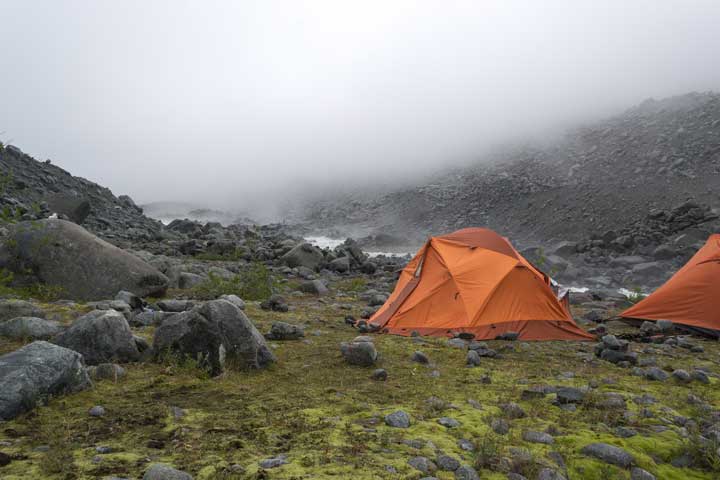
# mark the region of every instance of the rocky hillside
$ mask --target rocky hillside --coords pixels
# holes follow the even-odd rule
[[[162,226],[160,222],[148,218],[129,196],[123,195],[117,197],[107,188],[80,177],[76,177],[48,161],[39,162],[23,152],[15,146],[0,147],[0,205],[4,216],[27,220],[46,217],[54,213],[80,224],[105,239],[122,244],[162,239]]]
[[[396,234],[415,243],[429,234],[449,231],[466,226],[487,226],[513,238],[516,243],[530,245],[558,240],[586,240],[595,235],[626,229],[644,220],[653,211],[669,210],[689,200],[717,208],[720,204],[720,95],[713,93],[694,93],[658,101],[649,100],[615,117],[570,132],[551,147],[529,148],[506,152],[488,159],[486,163],[450,173],[423,185],[377,195],[355,194],[316,202],[309,207],[305,220],[314,225]]]

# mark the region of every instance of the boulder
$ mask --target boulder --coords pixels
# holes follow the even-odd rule
[[[53,343],[76,351],[82,354],[88,365],[117,362],[122,363],[138,361],[140,358],[140,354],[127,321],[122,314],[114,310],[95,310],[76,320],[69,328],[54,339]]]
[[[119,291],[115,296],[114,300],[123,302],[130,306],[131,310],[138,310],[143,308],[143,302],[141,298],[131,292],[125,291]]]
[[[39,403],[52,396],[75,392],[91,387],[92,383],[85,368],[82,355],[74,351],[42,341],[36,341],[13,352],[0,356],[0,420],[11,420],[21,413],[32,409]]]
[[[14,339],[30,339],[34,340],[51,338],[59,333],[63,329],[57,321],[51,321],[40,318],[32,317],[18,317],[13,319],[0,323],[0,336],[3,336]]]
[[[231,294],[225,294],[218,297],[221,299],[226,300],[232,303],[239,308],[239,309],[244,310],[246,306],[245,302],[239,297],[237,295]]]
[[[93,235],[79,225],[66,221],[54,219],[18,223],[10,227],[6,240],[0,248],[0,266],[15,273],[15,282],[19,285],[38,282],[59,288],[65,297],[78,300],[90,300],[114,297],[118,291],[128,290],[142,297],[163,295],[168,285],[168,279],[158,270],[139,258]]]
[[[40,308],[29,302],[17,299],[9,299],[5,300],[0,300],[0,322],[18,317],[28,317],[45,318],[45,313]]]
[[[314,270],[322,263],[324,258],[321,250],[309,243],[302,243],[293,248],[281,257],[281,261],[286,265],[292,268],[293,267],[303,266]]]
[[[91,212],[91,205],[87,198],[80,196],[75,196],[63,193],[54,193],[47,196],[45,200],[48,206],[48,210],[52,213],[65,216],[73,222],[77,224],[82,224],[87,217]]]
[[[179,313],[169,318],[156,330],[153,342],[153,349],[156,359],[161,359],[168,353],[197,360],[200,367],[208,369],[213,376],[223,372],[228,361],[238,368],[264,368],[275,361],[275,357],[268,347],[263,337],[244,313],[234,304],[225,300],[213,300],[185,312]]]
[[[344,273],[350,271],[350,258],[345,256],[346,257],[341,257],[334,260],[330,262],[329,267],[332,270],[339,273]]]
[[[327,295],[329,292],[329,290],[321,280],[316,279],[303,282],[299,287],[300,291],[320,296]]]

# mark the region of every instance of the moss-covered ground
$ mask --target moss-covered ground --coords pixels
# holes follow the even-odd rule
[[[51,399],[47,405],[0,425],[0,450],[14,459],[0,470],[0,479],[85,479],[111,477],[141,478],[150,463],[165,462],[203,479],[312,479],[335,478],[380,479],[416,479],[425,476],[408,465],[408,459],[420,454],[434,460],[440,450],[479,468],[483,479],[504,479],[509,468],[532,477],[542,465],[557,466],[555,452],[563,457],[565,465],[559,467],[571,480],[630,479],[630,473],[580,454],[582,446],[599,441],[619,446],[634,454],[637,464],[662,479],[718,479],[720,472],[709,467],[676,468],[669,462],[687,451],[697,455],[697,448],[671,420],[676,416],[699,418],[708,413],[687,401],[691,393],[717,409],[720,404],[720,390],[716,377],[709,385],[654,382],[630,375],[630,370],[592,359],[592,343],[558,342],[488,342],[502,353],[501,358],[483,359],[480,367],[466,368],[464,351],[448,346],[445,339],[417,339],[383,335],[374,336],[380,358],[377,367],[387,369],[388,381],[371,380],[372,368],[349,367],[340,356],[339,343],[353,338],[358,332],[342,321],[347,313],[358,315],[365,304],[354,299],[355,285],[349,282],[346,294],[323,302],[312,296],[288,297],[292,308],[288,313],[267,312],[250,302],[245,312],[264,333],[276,319],[306,325],[306,340],[272,343],[279,362],[264,371],[230,372],[213,379],[184,364],[126,364],[127,376],[117,382],[102,381],[86,392]],[[572,413],[552,405],[554,395],[521,401],[521,392],[534,384],[580,386],[594,385],[588,400]],[[659,367],[689,368],[704,367],[718,373],[719,343],[697,339],[706,352],[698,354],[679,349],[657,358]],[[497,436],[490,428],[490,419],[503,416],[498,405],[512,401],[521,405],[528,416],[510,421],[510,434]],[[630,417],[600,406],[601,392],[618,392],[626,397]],[[386,427],[383,416],[401,408],[413,418],[410,429]],[[555,445],[532,444],[521,439],[524,430],[551,431],[555,438]],[[287,465],[264,471],[258,466],[260,460],[287,454]],[[637,429],[638,435],[624,440],[613,433],[619,425]],[[657,403],[646,406],[633,403],[631,397],[644,394],[655,396]],[[431,365],[420,365],[409,358],[418,349],[429,355]],[[436,422],[442,416],[456,418],[462,425],[449,430]],[[104,405],[107,415],[97,418],[87,415],[93,405]],[[462,438],[475,443],[475,452],[464,451],[457,443]],[[0,354],[19,347],[22,343],[2,341]],[[451,472],[436,472],[438,479],[454,478]],[[151,327],[137,332],[151,340]],[[95,447],[110,447],[110,453],[98,453]],[[61,307],[57,318],[67,317]]]

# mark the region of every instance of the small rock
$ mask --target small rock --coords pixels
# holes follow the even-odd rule
[[[661,369],[657,367],[651,367],[646,369],[644,373],[645,378],[655,381],[663,381],[668,380],[669,376],[666,372]]]
[[[400,410],[387,415],[386,415],[384,420],[387,425],[394,428],[410,428],[410,417],[405,411]]]
[[[532,431],[527,431],[523,433],[523,440],[533,443],[538,443],[545,444],[549,445],[554,444],[554,438],[550,435],[546,433],[542,432]]]
[[[437,468],[434,463],[427,458],[421,456],[417,456],[409,459],[408,464],[417,470],[425,474],[430,473],[436,470]]]
[[[477,351],[472,350],[467,351],[466,360],[466,364],[469,366],[479,366],[481,363],[481,358]]]
[[[459,426],[460,426],[460,422],[455,419],[448,417],[442,417],[438,419],[438,423],[443,426],[447,428],[455,428]]]
[[[264,336],[265,338],[276,341],[295,340],[302,338],[305,336],[304,328],[300,326],[278,321],[272,324],[270,332]]]
[[[193,477],[188,473],[175,469],[163,464],[154,464],[148,469],[143,477],[143,480],[193,480]]]
[[[465,451],[471,452],[475,450],[475,445],[470,441],[466,439],[459,439],[457,443],[459,448],[460,448]]]
[[[341,352],[347,363],[360,366],[371,366],[377,361],[378,354],[372,341],[358,341],[357,338],[351,342],[343,342],[340,346]]]
[[[95,417],[101,417],[105,415],[106,411],[104,407],[99,405],[96,405],[91,408],[88,412],[89,415]]]
[[[496,418],[491,421],[491,427],[494,432],[500,435],[506,435],[509,431],[510,427],[508,422],[501,418]]]
[[[655,476],[643,469],[638,467],[634,467],[631,471],[631,480],[656,480]]]
[[[426,354],[420,351],[415,351],[412,356],[411,359],[413,361],[425,365],[429,363],[429,359]]]
[[[632,455],[626,451],[618,447],[603,443],[594,443],[584,447],[581,451],[583,454],[591,456],[608,463],[624,468],[629,468],[634,463],[634,459]]]
[[[480,476],[476,470],[470,466],[462,465],[454,472],[455,478],[457,480],[480,480]]]
[[[710,380],[707,374],[704,372],[700,370],[693,370],[691,374],[691,378],[694,380],[704,384],[709,384]]]
[[[259,464],[260,467],[264,469],[270,469],[279,467],[288,463],[286,455],[279,455],[279,456],[267,459],[262,460]]]
[[[672,374],[673,378],[683,383],[688,383],[692,381],[692,378],[690,374],[686,371],[682,369],[677,369],[672,372]]]
[[[381,381],[386,381],[388,376],[387,370],[383,369],[377,369],[375,371],[374,369],[372,376],[370,377],[374,380]]]
[[[445,454],[437,456],[436,463],[439,469],[445,471],[456,471],[460,466],[460,462],[455,458],[451,456]]]
[[[505,403],[500,405],[501,410],[507,418],[511,419],[515,419],[524,418],[526,414],[522,407],[516,403],[512,402],[508,402],[510,403]]]

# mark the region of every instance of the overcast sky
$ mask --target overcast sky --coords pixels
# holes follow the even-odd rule
[[[3,67],[0,73],[0,135],[42,161],[47,158],[76,175],[83,176],[141,201],[186,200],[233,208],[254,200],[272,204],[285,189],[315,189],[322,184],[355,187],[380,177],[385,180],[478,156],[487,145],[618,112],[646,98],[720,89],[720,0],[525,1],[311,0],[208,1],[152,0],[129,1],[0,0],[0,50]]]

